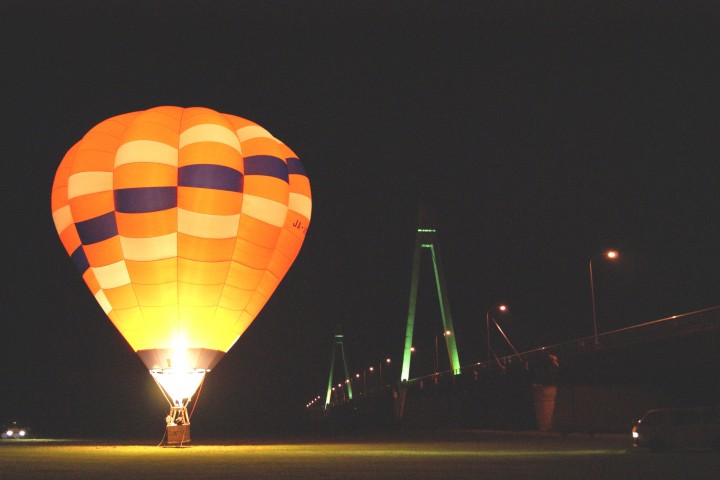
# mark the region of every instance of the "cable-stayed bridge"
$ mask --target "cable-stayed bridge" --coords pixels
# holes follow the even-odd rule
[[[337,426],[367,428],[394,425],[436,427],[535,429],[561,431],[624,431],[647,409],[669,406],[720,405],[720,378],[715,371],[720,361],[720,306],[665,318],[566,342],[519,352],[489,311],[486,321],[487,360],[462,366],[457,355],[456,339],[435,229],[421,226],[416,236],[402,367],[398,375],[387,368],[383,376],[382,365],[368,378],[367,373],[351,375],[346,361],[342,335],[335,335],[326,392],[306,405],[307,417]],[[443,330],[442,338],[436,337],[434,373],[410,377],[421,252],[424,248],[430,250]],[[489,342],[491,327],[501,333],[511,353],[499,355]],[[439,371],[438,343],[443,343],[450,369]]]

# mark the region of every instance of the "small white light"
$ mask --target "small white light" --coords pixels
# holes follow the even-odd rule
[[[20,437],[24,437],[26,433],[24,430],[20,430],[18,433]]]
[[[15,433],[11,430],[7,430],[6,433],[7,436],[13,436],[13,433]]]
[[[637,439],[639,436],[638,432],[634,431],[632,433],[632,438]]]

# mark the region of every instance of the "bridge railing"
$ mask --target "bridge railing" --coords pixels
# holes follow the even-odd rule
[[[499,357],[489,362],[479,362],[461,367],[461,376],[477,378],[485,372],[495,369],[503,370],[524,368],[529,369],[538,369],[548,360],[548,356],[560,353],[577,352],[598,349],[614,348],[680,336],[720,330],[720,305],[679,315],[672,316],[601,333],[598,337],[598,343],[596,347],[594,337],[590,336]],[[410,379],[407,383],[408,387],[432,387],[444,385],[456,377],[451,369]]]

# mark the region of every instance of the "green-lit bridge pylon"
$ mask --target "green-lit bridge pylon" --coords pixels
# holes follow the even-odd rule
[[[343,334],[336,334],[334,338],[331,361],[330,371],[328,381],[327,393],[326,397],[325,408],[327,408],[331,401],[334,378],[334,374],[336,355],[339,347],[345,372],[344,383],[347,388],[347,394],[348,400],[352,400],[352,389],[349,372],[344,350],[343,341]]]
[[[405,381],[409,380],[414,327],[419,275],[421,259],[421,251],[424,247],[430,250],[434,271],[444,332],[449,332],[444,335],[451,367],[455,375],[460,374],[460,364],[457,351],[455,336],[450,308],[446,290],[436,231],[434,228],[417,228],[413,260],[413,265],[404,351],[402,369],[400,380]]]

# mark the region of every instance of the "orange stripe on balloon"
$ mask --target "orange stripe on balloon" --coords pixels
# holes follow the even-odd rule
[[[177,186],[177,168],[168,165],[153,163],[134,163],[118,166],[115,170],[113,184],[114,189],[153,187],[173,186]]]
[[[192,260],[203,261],[225,261],[231,257],[236,242],[236,238],[222,239],[211,239],[194,237],[186,234],[178,233],[178,257]]]
[[[78,234],[77,230],[73,224],[58,234],[60,239],[68,254],[72,254],[81,244],[81,241]]]
[[[188,187],[178,187],[178,207],[199,213],[203,213],[215,215],[231,215],[240,213],[242,209],[242,193],[229,191],[204,188]]]
[[[209,141],[193,143],[180,149],[178,166],[180,167],[188,165],[203,164],[222,165],[242,172],[243,167],[242,156],[239,152],[226,144]]]
[[[288,201],[289,189],[288,183],[280,179],[274,177],[263,175],[246,175],[244,181],[244,194],[260,196],[274,201],[283,204],[287,205]]]
[[[178,278],[179,268],[178,263],[180,259],[175,257],[171,258],[151,261],[140,261],[126,260],[125,263],[133,285],[142,284],[148,285],[153,284],[168,283],[176,281]]]
[[[105,266],[123,260],[123,252],[120,243],[119,237],[115,236],[103,241],[90,245],[84,245],[84,251],[89,264],[91,267]]]
[[[173,233],[177,231],[177,209],[167,209],[162,211],[143,213],[124,213],[116,212],[115,215],[119,235],[131,238],[144,238],[164,236]]]
[[[112,191],[103,192],[80,196],[69,200],[69,202],[74,222],[79,222],[92,219],[105,214],[114,210],[114,200]]]

